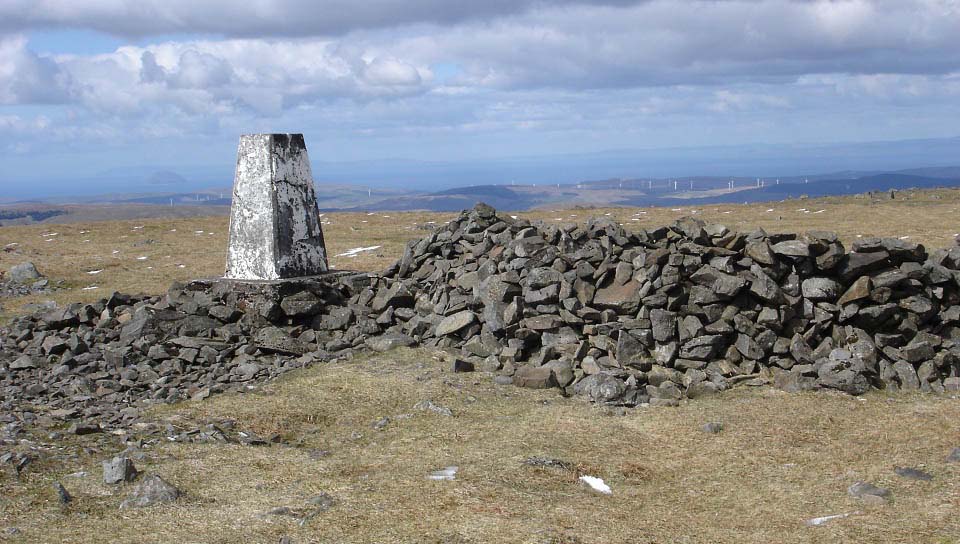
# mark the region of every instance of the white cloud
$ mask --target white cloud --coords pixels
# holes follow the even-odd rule
[[[254,0],[249,2],[178,0],[0,0],[0,27],[23,33],[37,27],[92,29],[130,37],[173,32],[160,43],[129,45],[98,55],[37,53],[22,36],[0,36],[0,104],[10,108],[60,104],[69,114],[50,113],[43,137],[67,143],[71,137],[114,139],[123,134],[152,139],[265,130],[303,130],[318,124],[347,138],[357,135],[388,143],[415,135],[481,138],[517,134],[589,144],[682,141],[701,144],[712,138],[762,138],[766,135],[836,133],[814,119],[861,115],[842,129],[867,133],[896,107],[953,111],[960,85],[960,5],[954,0],[859,0],[791,2],[786,0],[595,2],[525,0],[473,2],[377,0],[360,4],[346,0]],[[898,124],[898,131],[913,122],[918,133],[942,131],[950,115],[917,115]],[[495,148],[499,143],[483,142],[476,147]]]
[[[68,73],[64,72],[58,64],[48,57],[39,56],[27,48],[26,39],[21,36],[0,36],[0,104],[34,103],[39,104],[59,103],[68,100],[71,93],[72,82]]]

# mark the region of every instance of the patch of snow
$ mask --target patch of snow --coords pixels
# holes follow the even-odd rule
[[[378,246],[361,247],[350,249],[343,253],[335,255],[335,257],[354,257],[361,252],[370,251],[378,249],[383,246],[377,245]]]
[[[851,512],[845,513],[825,516],[813,518],[805,521],[805,525],[810,526],[819,526],[824,524],[832,520],[837,519],[845,518],[852,515],[859,514],[859,512]]]
[[[450,466],[441,470],[435,471],[431,473],[427,476],[428,479],[438,481],[450,481],[454,480],[459,468],[458,466]]]
[[[138,259],[136,260],[140,261],[144,261],[148,259],[148,257],[146,256],[141,256],[136,258]]]
[[[103,273],[103,269],[99,269],[97,270],[92,270],[87,272],[88,275],[96,275],[101,273],[102,271]]]
[[[90,286],[82,288],[83,291],[87,291],[99,289],[99,287],[97,286]]]
[[[600,478],[587,475],[580,476],[579,480],[587,485],[592,489],[600,493],[607,494],[612,494],[611,488]]]

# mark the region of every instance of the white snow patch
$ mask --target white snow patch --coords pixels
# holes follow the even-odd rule
[[[140,261],[144,261],[148,259],[148,257],[146,256],[141,256],[136,258],[138,259],[136,260]]]
[[[90,286],[82,288],[83,291],[87,291],[99,289],[99,287],[97,286]]]
[[[429,474],[427,478],[431,480],[442,481],[450,481],[455,480],[455,476],[459,468],[458,466],[450,466],[441,470],[435,471]]]
[[[96,275],[101,273],[102,271],[103,273],[103,269],[99,269],[97,270],[92,270],[87,272],[88,275]]]
[[[612,494],[611,488],[600,478],[587,475],[580,476],[579,480],[587,485],[592,489],[600,493],[607,494]]]
[[[370,251],[378,249],[383,246],[377,245],[378,246],[361,247],[350,249],[343,253],[335,255],[335,257],[354,257],[361,252]]]
[[[832,520],[837,519],[845,518],[852,515],[859,514],[859,512],[851,512],[845,513],[825,516],[813,518],[805,521],[805,525],[810,526],[819,526],[824,524]]]

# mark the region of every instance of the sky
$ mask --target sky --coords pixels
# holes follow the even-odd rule
[[[230,176],[240,133],[303,132],[314,164],[400,160],[477,163],[521,156],[567,156],[613,150],[815,144],[956,138],[960,131],[960,0],[753,0],[669,1],[483,0],[0,0],[0,195],[28,181],[32,190],[63,186],[64,180],[90,180],[103,171],[174,169],[189,178]]]

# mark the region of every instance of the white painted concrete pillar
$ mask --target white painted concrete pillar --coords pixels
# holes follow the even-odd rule
[[[273,280],[318,275],[329,269],[309,160],[302,134],[254,134],[241,136],[239,146],[231,212],[230,237],[225,277],[229,279],[252,280]]]

